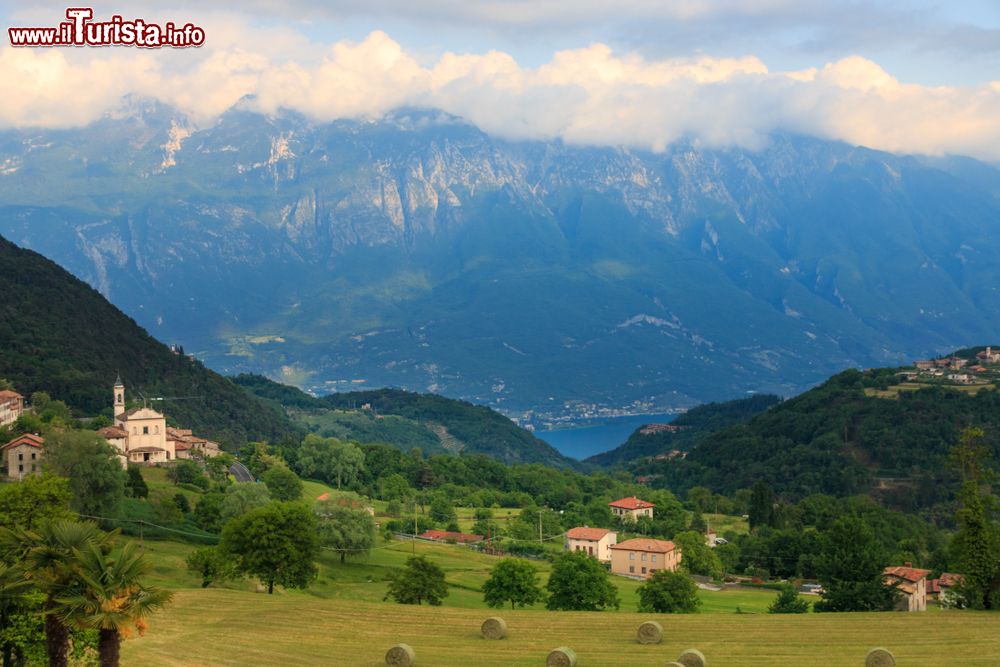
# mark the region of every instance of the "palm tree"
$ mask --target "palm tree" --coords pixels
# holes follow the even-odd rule
[[[36,531],[21,530],[15,531],[6,530],[0,537],[22,554],[19,565],[25,579],[31,582],[46,595],[43,610],[45,621],[46,649],[50,667],[68,667],[69,629],[60,616],[58,599],[79,588],[79,581],[74,563],[76,552],[86,547],[92,547],[105,552],[109,550],[118,532],[106,533],[98,528],[95,523],[61,520],[44,524]]]
[[[129,542],[117,553],[109,554],[98,544],[91,542],[76,550],[74,566],[80,586],[73,594],[57,599],[59,619],[70,626],[97,629],[99,634],[98,649],[101,667],[119,667],[121,639],[129,637],[134,628],[141,636],[146,628],[146,617],[169,601],[173,595],[166,591],[142,585],[139,579],[149,571],[148,561],[137,550],[135,543]]]
[[[31,587],[31,582],[25,579],[22,572],[17,568],[0,563],[0,630],[6,630],[11,622],[11,616],[23,608],[24,602],[24,595]],[[9,639],[2,642],[0,649],[3,667],[7,667],[13,664],[15,646]]]

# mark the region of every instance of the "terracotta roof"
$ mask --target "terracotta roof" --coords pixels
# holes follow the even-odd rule
[[[432,540],[444,540],[442,541],[453,540],[456,542],[475,542],[483,540],[483,536],[479,535],[459,533],[439,530],[429,530],[422,533],[419,537]]]
[[[134,453],[151,453],[165,451],[161,448],[149,446],[147,447],[141,447],[127,450],[129,454]]]
[[[623,498],[619,500],[609,503],[609,506],[614,507],[631,510],[651,508],[655,508],[655,505],[646,501],[634,497]]]
[[[963,581],[964,575],[960,574],[943,572],[938,580],[941,586],[946,587],[950,587],[958,585]]]
[[[192,448],[191,446],[182,442],[175,441],[175,451],[186,451]]]
[[[14,398],[23,399],[23,396],[16,392],[11,390],[0,390],[0,399],[5,399]]]
[[[97,434],[106,439],[115,439],[127,437],[127,432],[123,429],[113,426],[101,428]]]
[[[5,444],[2,449],[6,449],[12,447],[26,444],[35,447],[41,447],[44,442],[44,438],[33,434],[24,434],[17,437]]]
[[[570,539],[586,540],[591,541],[599,541],[612,531],[607,529],[586,527],[576,527],[567,531],[566,537]]]
[[[940,587],[940,579],[929,579],[926,584],[926,593],[929,595],[935,594],[939,594],[941,590]]]
[[[673,542],[648,538],[635,538],[610,546],[611,549],[665,553],[675,550],[676,546]]]
[[[903,580],[915,583],[926,578],[931,571],[923,569],[915,568],[904,566],[893,566],[885,568],[883,574],[887,576],[893,576]]]

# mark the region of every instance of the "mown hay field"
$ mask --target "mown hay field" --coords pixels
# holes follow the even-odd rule
[[[152,618],[147,636],[125,641],[122,664],[151,666],[210,665],[328,665],[360,667],[383,665],[385,650],[402,641],[416,649],[416,666],[528,667],[544,665],[549,650],[566,645],[577,651],[580,666],[659,667],[689,647],[702,649],[711,665],[775,667],[859,667],[870,647],[885,646],[893,651],[899,665],[997,665],[1000,654],[1000,614],[970,612],[782,615],[701,614],[672,616],[606,612],[486,611],[448,607],[406,606],[350,600],[319,599],[306,593],[284,592],[270,596],[232,589],[178,590],[173,604]],[[652,618],[662,623],[665,638],[660,645],[640,645],[635,638],[639,624]],[[498,614],[508,623],[508,639],[490,642],[479,635],[483,619]]]

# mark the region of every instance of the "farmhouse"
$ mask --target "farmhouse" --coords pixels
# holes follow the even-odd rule
[[[567,531],[565,549],[569,551],[582,551],[594,557],[603,562],[611,562],[610,548],[617,543],[617,533],[607,529],[584,527],[574,527]]]
[[[904,566],[897,566],[887,567],[883,572],[885,583],[889,585],[894,585],[901,594],[896,606],[897,611],[925,611],[927,599],[927,576],[931,570],[913,568],[911,563],[905,563]]]
[[[7,390],[0,390],[0,427],[13,423],[23,414],[24,408],[24,397],[15,391]]]
[[[624,519],[635,521],[640,517],[647,517],[652,518],[655,505],[646,501],[633,497],[624,498],[608,504],[614,516]]]
[[[682,558],[681,549],[672,542],[648,538],[634,538],[611,546],[611,573],[627,576],[641,578],[647,578],[659,570],[678,571]]]
[[[484,539],[482,535],[469,534],[432,529],[426,531],[417,537],[424,539],[436,541],[459,543],[468,543],[479,542]]]
[[[2,447],[5,472],[8,478],[19,480],[28,475],[41,473],[41,460],[43,456],[43,450],[44,438],[31,434],[24,434],[10,441]]]
[[[936,600],[945,605],[955,598],[955,587],[962,582],[963,576],[964,575],[946,572],[941,574],[939,578],[931,579],[927,581],[926,588],[928,599]]]

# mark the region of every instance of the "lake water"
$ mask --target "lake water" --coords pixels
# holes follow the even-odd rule
[[[666,423],[671,421],[678,415],[670,413],[622,417],[618,417],[596,420],[593,425],[547,431],[536,431],[535,435],[550,444],[565,456],[581,460],[593,455],[613,449],[624,443],[635,429],[647,423]]]

